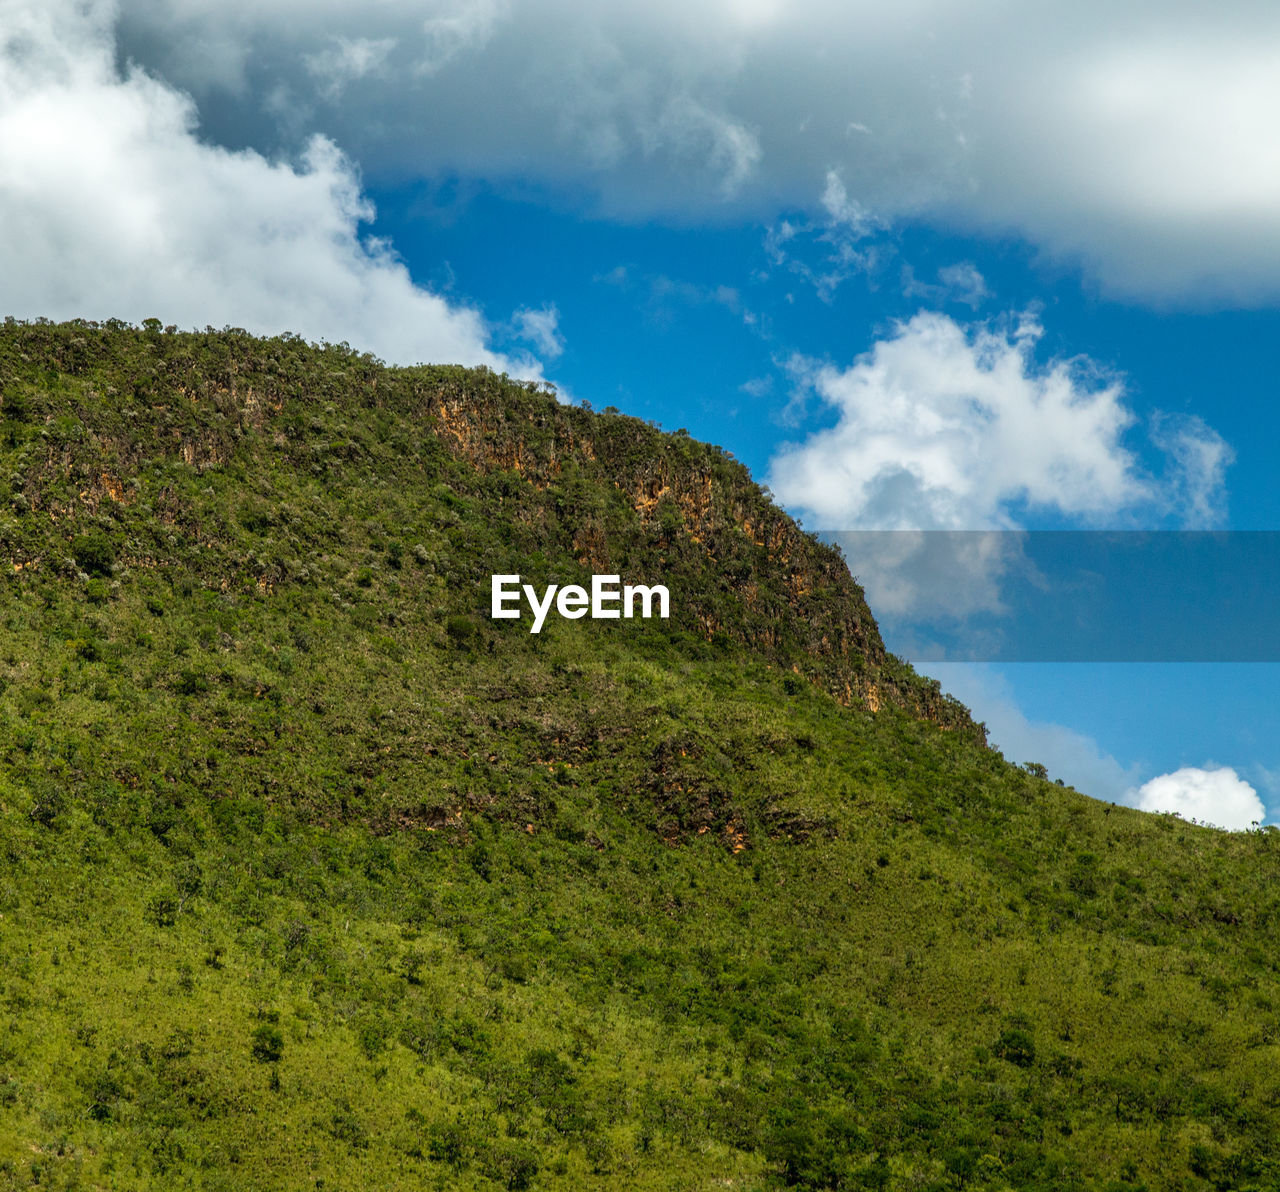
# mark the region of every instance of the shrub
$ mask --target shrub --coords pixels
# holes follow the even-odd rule
[[[51,828],[66,809],[66,800],[62,791],[57,787],[50,784],[45,786],[37,793],[32,807],[29,813],[31,819],[45,828]]]
[[[115,1106],[124,1096],[125,1090],[117,1075],[108,1069],[89,1081],[87,1090],[89,1099],[89,1116],[96,1121],[102,1122],[110,1120]]]
[[[77,536],[72,542],[72,554],[78,566],[88,574],[104,576],[110,574],[115,561],[115,548],[107,537],[98,531],[89,534]]]
[[[183,695],[196,695],[207,693],[209,689],[209,683],[206,677],[198,672],[184,669],[180,674],[176,686],[177,691]]]
[[[464,616],[454,616],[449,618],[446,624],[446,631],[454,644],[460,647],[466,646],[476,634],[476,625],[470,617]]]
[[[4,416],[14,422],[25,423],[30,419],[32,412],[29,398],[23,393],[14,391],[6,394],[3,403],[3,410]]]
[[[253,1059],[261,1063],[277,1063],[282,1059],[284,1044],[283,1035],[277,1026],[269,1022],[263,1022],[252,1033],[250,1050]]]
[[[179,907],[178,899],[170,892],[162,892],[154,895],[149,899],[145,907],[144,916],[148,922],[158,927],[171,927],[176,923]]]
[[[369,1131],[362,1121],[353,1112],[348,1102],[343,1099],[332,1116],[328,1131],[333,1138],[353,1149],[366,1149],[369,1144]]]
[[[511,1192],[523,1192],[530,1187],[539,1170],[537,1152],[531,1144],[521,1141],[493,1140],[484,1151],[482,1161],[482,1170],[487,1177]]]
[[[996,1041],[992,1049],[995,1056],[1019,1067],[1030,1067],[1035,1061],[1035,1046],[1033,1038],[1025,1029],[1015,1027],[1004,1030]]]
[[[428,1131],[428,1157],[434,1162],[447,1164],[459,1170],[463,1167],[471,1149],[467,1136],[457,1123],[448,1123],[435,1126]]]

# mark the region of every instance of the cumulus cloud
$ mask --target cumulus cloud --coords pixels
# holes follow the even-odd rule
[[[1265,819],[1265,808],[1254,787],[1230,767],[1207,768],[1187,767],[1140,782],[1140,766],[1121,764],[1092,738],[1064,726],[1028,718],[1020,708],[1008,679],[999,670],[983,664],[931,663],[927,671],[972,710],[976,718],[985,722],[991,742],[1013,762],[1035,761],[1045,765],[1051,777],[1059,778],[1086,794],[1153,812],[1174,812],[1186,819],[1234,830],[1246,830]]]
[[[1208,769],[1185,767],[1173,772],[1158,776],[1129,792],[1126,801],[1146,811],[1176,813],[1185,818],[1232,830],[1246,830],[1265,819],[1265,810],[1256,790],[1230,767]]]
[[[1040,511],[1098,522],[1164,499],[1164,488],[1144,472],[1122,436],[1137,420],[1125,403],[1123,381],[1084,358],[1037,364],[1034,351],[1044,329],[1028,314],[1007,325],[964,325],[938,312],[920,312],[847,368],[799,361],[796,376],[838,413],[836,424],[778,452],[768,482],[784,503],[806,513],[819,529],[1016,529],[1018,510]],[[1178,456],[1171,461],[1170,483],[1176,478],[1180,499],[1197,509],[1213,508],[1228,451],[1214,433],[1199,422],[1178,428]]]
[[[699,219],[746,211],[770,221],[790,207],[820,217],[837,179],[849,209],[883,218],[931,218],[1025,236],[1060,258],[1079,259],[1113,291],[1158,299],[1259,301],[1280,292],[1280,152],[1270,126],[1280,98],[1280,9],[1246,0],[1169,0],[1157,13],[1137,0],[1084,0],[1069,6],[911,0],[891,6],[808,0],[786,5],[738,0],[692,5],[663,0],[584,6],[575,0],[401,0],[260,3],[256,0],[120,0],[124,53],[192,91],[218,97],[226,132],[269,149],[290,106],[372,168],[423,174],[510,175],[596,193],[605,211],[631,215],[672,214]],[[343,42],[395,47],[353,87],[334,87],[334,74],[309,66]]]
[[[1012,530],[1039,516],[1099,526],[1137,517],[1176,518],[1195,528],[1219,524],[1225,512],[1225,471],[1232,454],[1223,440],[1202,421],[1157,416],[1148,445],[1165,463],[1158,476],[1145,468],[1124,438],[1138,421],[1126,404],[1123,380],[1084,358],[1038,363],[1034,354],[1044,328],[1032,317],[966,326],[939,312],[920,312],[847,368],[798,360],[792,369],[802,389],[812,390],[837,413],[835,423],[777,452],[768,482],[781,501],[820,531]],[[860,535],[850,562],[874,606],[906,617],[944,613],[957,619],[979,610],[999,612],[999,582],[1023,557],[1017,536],[995,535],[962,540],[965,554],[950,561],[954,582],[924,584],[922,566],[940,561],[920,537]]]
[[[262,333],[293,331],[314,339],[345,341],[395,362],[441,361],[479,364],[539,377],[536,361],[510,359],[488,348],[488,329],[480,314],[416,286],[387,244],[360,235],[373,213],[351,162],[323,135],[307,140],[297,161],[271,161],[253,150],[227,151],[199,139],[195,106],[183,93],[134,66],[122,71],[115,65],[111,7],[63,0],[1,0],[0,22],[0,310],[20,316],[159,318],[182,326],[235,325]]]

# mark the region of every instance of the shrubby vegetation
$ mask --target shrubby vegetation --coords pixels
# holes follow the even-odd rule
[[[551,396],[480,371],[387,368],[347,350],[227,333],[12,323],[0,333],[0,957],[0,1188],[347,1188],[1262,1189],[1277,1185],[1277,834],[1231,835],[1092,801],[990,751],[963,710],[888,654],[840,561],[797,531],[724,454],[622,417],[559,407]],[[489,574],[519,570],[534,583],[574,582],[601,565],[673,585],[673,623],[549,622],[541,635],[486,616]]]

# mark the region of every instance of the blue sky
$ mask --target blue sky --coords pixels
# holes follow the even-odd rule
[[[1030,6],[916,0],[896,6],[763,0],[587,6],[568,0],[326,0],[320,3],[0,0],[0,308],[21,317],[158,317],[183,326],[230,325],[347,341],[393,362],[454,359],[550,380],[570,399],[611,406],[727,446],[810,529],[1272,529],[1280,526],[1273,446],[1280,438],[1274,346],[1280,341],[1280,157],[1270,124],[1280,105],[1280,12],[1256,3],[1079,3]],[[1037,759],[1085,791],[1240,827],[1280,806],[1277,668],[1261,665],[1026,665],[939,668],[1014,760]]]

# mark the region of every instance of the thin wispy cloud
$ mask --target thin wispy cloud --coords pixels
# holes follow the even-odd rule
[[[305,56],[305,62],[310,73],[316,80],[322,96],[327,100],[338,100],[351,82],[384,72],[390,54],[397,44],[396,38],[352,38],[336,36],[328,48]]]
[[[1008,680],[990,666],[961,663],[934,663],[929,668],[931,675],[939,680],[945,689],[967,704],[986,725],[991,743],[1014,763],[1032,762],[1044,765],[1050,775],[1098,798],[1125,803],[1141,779],[1137,765],[1123,765],[1093,738],[1066,725],[1033,719],[1024,713]]]
[[[839,174],[829,169],[821,195],[818,215],[812,218],[785,218],[771,225],[765,234],[764,251],[770,264],[796,276],[812,288],[821,301],[831,304],[844,284],[860,274],[871,278],[893,253],[893,248],[879,234],[887,229],[887,223],[850,196]]]
[[[512,320],[514,335],[529,343],[540,358],[549,362],[562,355],[566,345],[559,327],[559,311],[553,304],[537,309],[522,308],[515,313]]]
[[[933,306],[953,304],[964,305],[974,310],[993,296],[981,272],[971,262],[960,262],[938,269],[935,283],[924,282],[916,277],[913,266],[903,265],[902,278],[903,297],[917,298]]]

